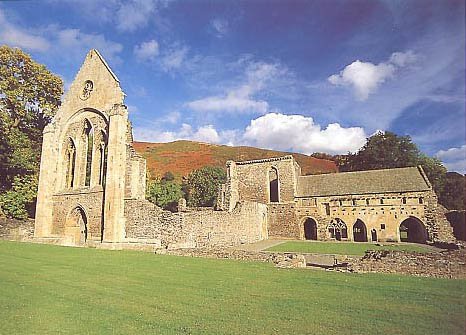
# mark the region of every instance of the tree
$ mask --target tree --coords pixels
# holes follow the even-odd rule
[[[356,154],[348,154],[346,159],[338,159],[340,171],[353,171],[404,167],[421,165],[430,181],[438,196],[442,191],[446,173],[447,171],[439,159],[428,156],[422,153],[411,139],[410,136],[399,136],[391,132],[379,132],[367,139],[366,143]]]
[[[25,219],[34,215],[35,209],[35,202],[37,193],[38,179],[38,175],[25,175],[23,176],[15,176],[11,189],[0,195],[0,205],[4,214],[9,218]]]
[[[342,162],[339,170],[346,171],[353,171],[403,167],[418,165],[417,164],[420,156],[420,152],[416,145],[411,142],[410,136],[399,136],[391,132],[379,132],[368,138],[366,144],[355,154],[349,154],[347,160]]]
[[[147,199],[152,202],[161,207],[168,210],[175,211],[177,207],[178,200],[184,196],[181,185],[173,181],[156,180],[149,183],[147,191]]]
[[[445,177],[445,180],[442,191],[439,196],[439,201],[447,208],[451,210],[462,210],[466,209],[465,207],[466,177],[456,172],[448,172]]]
[[[175,180],[175,176],[174,175],[171,171],[166,171],[168,172],[165,172],[161,179],[163,181],[173,181]]]
[[[430,157],[424,154],[420,154],[416,163],[422,166],[436,194],[440,196],[443,191],[447,170],[439,159],[432,157]]]
[[[63,91],[63,83],[61,79],[52,73],[43,65],[32,60],[30,56],[19,49],[6,46],[0,46],[0,178],[0,192],[4,193],[4,197],[11,199],[14,193],[14,189],[19,183],[18,178],[22,179],[23,189],[28,187],[36,193],[37,184],[32,182],[38,177],[30,177],[38,174],[43,130],[57,111]],[[8,205],[4,201],[2,207],[8,206],[6,212],[13,213],[23,213],[17,215],[24,217],[22,208],[32,204],[21,204],[21,198],[25,201],[32,197],[18,197],[16,202],[18,211],[13,210],[11,200]]]
[[[187,196],[187,202],[189,206],[196,206],[194,207],[202,206],[209,207],[214,205],[217,198],[219,186],[226,181],[226,172],[220,167],[206,166],[193,171],[184,180],[183,187]]]

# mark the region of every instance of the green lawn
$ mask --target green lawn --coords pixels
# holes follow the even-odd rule
[[[422,245],[408,244],[383,245],[379,246],[371,243],[365,243],[357,242],[359,243],[347,242],[331,242],[309,241],[293,241],[291,242],[285,242],[267,249],[267,251],[288,252],[314,253],[333,254],[363,256],[366,250],[401,250],[405,251],[428,252],[431,250]]]
[[[98,250],[86,248],[73,248],[0,241],[0,334],[327,334],[449,334],[464,334],[466,296],[466,281],[441,279],[431,279],[391,275],[335,273],[315,270],[274,268],[271,264],[157,255],[139,252]]]

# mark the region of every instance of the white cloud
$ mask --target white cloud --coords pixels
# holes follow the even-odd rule
[[[435,156],[442,161],[449,171],[454,171],[462,173],[466,173],[466,144],[460,147],[456,147],[438,151]]]
[[[367,100],[370,94],[375,92],[380,85],[391,78],[394,77],[396,70],[409,64],[414,62],[417,58],[415,54],[411,51],[407,51],[406,53],[400,52],[393,53],[387,62],[382,62],[376,65],[370,62],[364,62],[357,60],[345,67],[339,74],[335,74],[328,77],[328,81],[334,85],[341,86],[349,86],[353,88],[357,99],[362,101]]]
[[[286,115],[278,113],[268,113],[250,122],[246,129],[218,130],[212,125],[204,125],[195,129],[189,124],[182,124],[178,130],[172,131],[161,131],[154,129],[134,127],[135,139],[143,141],[168,142],[182,139],[199,141],[211,143],[233,145],[248,145],[277,150],[298,152],[309,154],[316,152],[325,152],[333,154],[357,151],[366,142],[366,134],[362,128],[356,127],[344,128],[336,123],[329,124],[324,130],[320,125],[314,123],[313,118],[300,115]]]
[[[23,48],[24,50],[59,55],[63,58],[72,58],[81,59],[90,49],[94,48],[103,53],[104,57],[115,63],[120,61],[118,54],[122,51],[123,47],[121,44],[108,40],[102,34],[89,34],[81,32],[79,29],[73,29],[69,28],[63,29],[56,25],[50,25],[46,27],[39,27],[33,30],[22,28],[8,21],[0,8],[0,43],[4,43],[10,46]]]
[[[119,62],[121,61],[118,55],[123,49],[123,46],[119,43],[107,40],[102,34],[89,34],[81,32],[79,29],[61,29],[57,26],[50,26],[45,30],[44,34],[50,38],[54,46],[53,49],[63,55],[64,53],[68,54],[69,53],[71,57],[81,58],[83,54],[85,54],[91,49],[96,49],[100,51],[106,59],[108,59],[113,62]]]
[[[164,71],[169,72],[180,68],[185,60],[188,52],[188,48],[185,46],[174,46],[168,50],[164,55],[162,58],[161,62],[161,66]]]
[[[193,101],[186,104],[186,106],[195,111],[202,112],[242,112],[265,113],[268,109],[268,103],[265,101],[256,101],[251,99],[246,95],[242,95],[241,92],[233,91],[224,96],[210,97]]]
[[[282,150],[290,150],[309,154],[313,152],[342,153],[357,151],[366,142],[366,135],[363,129],[358,127],[344,128],[337,123],[330,124],[323,130],[320,125],[314,123],[312,117],[308,117],[301,115],[286,115],[278,113],[270,113],[251,121],[250,125],[246,129],[244,133],[244,140],[253,145],[261,147]]]
[[[228,21],[227,21],[223,19],[217,18],[211,21],[211,25],[213,29],[216,36],[220,38],[224,36],[228,31],[229,30],[229,26]]]
[[[141,141],[160,142],[170,142],[183,139],[187,140],[191,140],[210,143],[220,143],[221,139],[219,134],[215,128],[211,125],[202,126],[194,130],[191,125],[187,124],[182,124],[179,130],[171,131],[159,131],[154,129],[135,127],[134,130],[134,135],[136,139]]]
[[[4,13],[0,8],[0,43],[6,44],[10,46],[17,47],[32,51],[36,51],[43,52],[47,51],[50,47],[50,43],[46,39],[34,32],[18,27],[7,21]]]
[[[266,101],[255,98],[254,95],[261,91],[267,83],[286,71],[277,64],[271,64],[259,62],[249,64],[246,69],[244,75],[244,82],[239,86],[229,89],[222,95],[212,96],[189,102],[185,105],[190,109],[199,112],[243,113],[254,113],[265,114],[269,109],[269,105]]]
[[[115,20],[117,29],[126,32],[126,31],[131,32],[146,26],[151,18],[155,12],[157,8],[157,1],[151,0],[127,0],[117,5],[118,9],[116,11],[116,18]]]
[[[139,45],[135,46],[133,51],[137,59],[143,61],[150,61],[155,59],[155,58],[159,53],[159,45],[157,41],[155,40],[149,40],[151,41],[143,42]]]

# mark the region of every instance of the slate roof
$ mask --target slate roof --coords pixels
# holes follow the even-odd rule
[[[430,186],[422,170],[417,167],[400,168],[362,171],[337,173],[318,175],[298,176],[297,197],[316,196],[323,196],[361,194],[388,193],[397,192],[424,191],[429,190]]]

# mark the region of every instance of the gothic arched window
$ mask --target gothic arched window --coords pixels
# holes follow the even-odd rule
[[[66,145],[65,157],[66,165],[66,179],[65,184],[66,182],[66,188],[70,188],[74,187],[75,161],[76,163],[76,148],[72,139],[70,138],[69,138]]]
[[[86,143],[86,163],[85,168],[86,166],[85,175],[85,186],[90,186],[92,169],[93,148],[94,146],[94,130],[92,126],[88,120],[85,120],[85,128],[84,128]]]
[[[268,175],[269,179],[269,201],[272,202],[279,202],[279,183],[278,172],[276,168],[272,167],[269,171]]]

